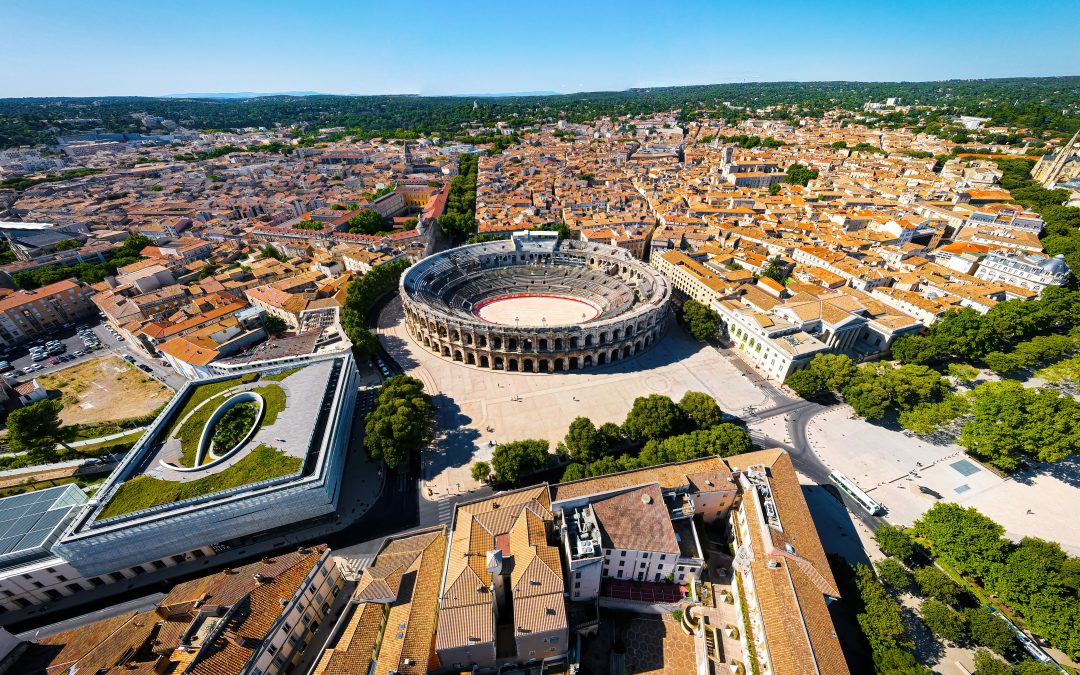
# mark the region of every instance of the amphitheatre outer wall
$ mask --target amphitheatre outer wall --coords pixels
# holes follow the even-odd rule
[[[557,238],[549,233],[521,232],[510,239],[463,246],[422,259],[403,274],[399,289],[403,304],[407,331],[419,346],[446,359],[476,368],[525,373],[550,373],[593,368],[634,356],[652,346],[665,328],[672,292],[668,280],[623,249],[605,245]],[[594,318],[565,325],[548,325],[535,314],[526,320],[515,317],[514,326],[482,318],[478,310],[515,297],[545,297],[576,299],[599,310]]]

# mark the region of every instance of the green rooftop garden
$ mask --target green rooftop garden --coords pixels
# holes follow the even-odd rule
[[[138,476],[122,484],[102,510],[99,516],[102,520],[135,512],[160,505],[210,494],[274,478],[290,475],[298,472],[302,465],[302,459],[287,455],[280,450],[261,444],[233,465],[215,474],[189,482],[167,481],[143,475]]]
[[[180,442],[181,453],[180,464],[186,467],[194,466],[199,440],[205,426],[219,405],[225,401],[232,392],[230,390],[240,385],[254,381],[256,377],[250,375],[200,386],[195,389],[183,409],[174,422],[166,437],[175,436]],[[261,425],[273,425],[278,415],[286,407],[286,397],[284,389],[275,383],[250,389],[264,398],[265,410]],[[231,446],[217,444],[218,448],[226,449]],[[207,401],[206,405],[198,406]]]

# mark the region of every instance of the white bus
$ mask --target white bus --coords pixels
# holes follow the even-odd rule
[[[832,481],[864,510],[872,516],[880,515],[884,510],[882,506],[871,498],[852,481],[838,471],[832,471],[829,476]]]

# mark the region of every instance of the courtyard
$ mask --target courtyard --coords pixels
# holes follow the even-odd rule
[[[677,400],[688,391],[703,391],[713,396],[725,411],[736,412],[749,405],[766,406],[772,402],[716,349],[696,341],[671,320],[666,332],[656,345],[634,358],[591,370],[552,374],[511,373],[474,368],[442,358],[418,346],[406,332],[400,300],[389,303],[379,318],[379,337],[384,347],[409,375],[420,379],[438,407],[438,429],[449,430],[437,439],[434,451],[425,453],[423,478],[427,496],[436,498],[468,491],[479,486],[469,477],[472,462],[490,459],[494,442],[502,443],[529,438],[547,439],[553,448],[565,435],[571,420],[584,415],[598,425],[608,422],[621,423],[637,397],[661,393]]]

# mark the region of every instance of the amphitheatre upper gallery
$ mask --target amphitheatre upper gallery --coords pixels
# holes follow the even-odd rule
[[[514,372],[556,372],[594,367],[629,357],[649,348],[663,331],[672,293],[667,279],[618,247],[573,240],[560,240],[555,232],[516,232],[511,238],[459,247],[421,260],[402,276],[400,287],[407,330],[417,343],[440,356],[475,367]]]

